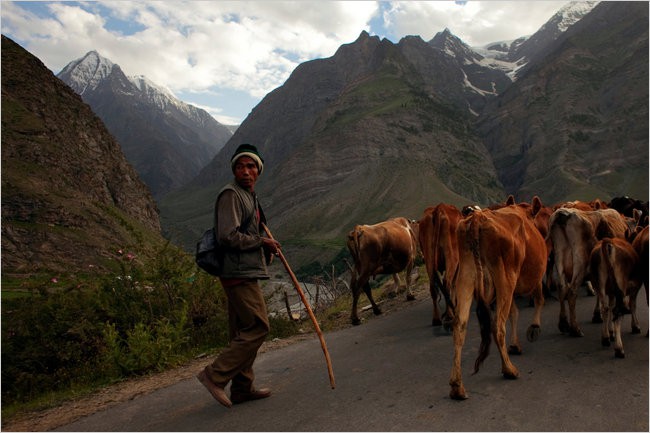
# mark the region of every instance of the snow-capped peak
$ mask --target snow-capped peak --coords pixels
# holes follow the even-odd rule
[[[109,60],[99,55],[97,51],[94,50],[87,53],[85,56],[70,63],[61,71],[59,75],[68,75],[75,85],[73,89],[82,96],[85,91],[95,89],[100,82],[110,75],[115,65]]]
[[[565,31],[592,10],[600,1],[574,1],[568,3],[564,6],[540,28],[539,32],[543,32],[549,28],[555,29],[555,33],[558,34]]]

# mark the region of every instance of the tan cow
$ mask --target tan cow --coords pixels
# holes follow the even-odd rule
[[[559,280],[559,291],[560,313],[558,326],[561,332],[567,332],[572,336],[584,336],[578,325],[575,315],[575,305],[577,297],[577,291],[588,276],[588,267],[590,254],[598,240],[607,237],[624,238],[627,226],[623,217],[614,209],[603,209],[591,211],[585,211],[574,208],[560,208],[553,213],[549,221],[549,233],[553,246],[554,262]],[[567,322],[565,306],[565,300],[568,304],[569,318]]]
[[[455,316],[453,324],[454,358],[450,381],[450,398],[459,400],[467,398],[461,375],[461,353],[465,338],[472,299],[478,301],[476,309],[481,331],[481,343],[478,357],[475,362],[475,374],[487,356],[492,333],[500,353],[502,361],[502,374],[507,378],[516,378],[519,374],[518,370],[510,361],[508,353],[521,353],[517,332],[518,311],[514,301],[514,295],[534,295],[535,309],[533,321],[527,332],[528,341],[533,341],[538,338],[541,320],[541,311],[544,301],[542,290],[542,279],[545,269],[547,252],[544,239],[534,225],[526,209],[520,206],[508,206],[494,211],[490,210],[475,211],[459,223],[457,231],[459,251],[459,267],[455,277],[451,296],[454,306]],[[509,316],[511,325],[511,347],[506,351],[506,321]],[[495,320],[493,325],[490,305],[496,300]]]
[[[402,271],[406,271],[406,284],[407,300],[415,299],[410,291],[411,279],[411,274],[417,254],[417,223],[412,223],[404,217],[398,217],[373,225],[358,225],[348,234],[347,245],[354,262],[350,284],[353,297],[351,317],[352,324],[356,325],[360,324],[357,309],[358,300],[362,287],[371,303],[374,314],[378,315],[382,312],[373,299],[369,282],[369,278],[381,274],[392,274],[396,285],[401,288],[401,283],[397,274]]]
[[[451,291],[451,281],[458,265],[458,247],[456,235],[456,230],[458,223],[462,218],[461,212],[452,205],[441,203],[435,206],[427,208],[418,223],[419,229],[419,244],[424,260],[430,284],[430,292],[433,303],[432,327],[442,325],[444,319],[445,327],[450,328],[453,312],[450,301],[449,295]],[[441,320],[438,304],[441,294],[445,297],[445,312]]]
[[[601,342],[603,346],[610,347],[610,340],[614,342],[615,357],[620,358],[625,357],[621,335],[621,319],[623,314],[631,313],[633,333],[640,333],[639,323],[636,313],[636,297],[641,284],[641,277],[638,271],[638,265],[639,257],[632,245],[625,239],[615,238],[605,238],[597,242],[590,255],[590,274],[597,293],[600,305],[600,311],[603,322],[601,330]]]

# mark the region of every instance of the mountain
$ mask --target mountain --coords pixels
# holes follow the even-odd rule
[[[491,101],[477,123],[477,131],[484,139],[506,193],[525,199],[542,192],[545,199],[555,201],[574,198],[607,198],[623,195],[648,199],[648,76],[648,4],[643,2],[601,2],[581,20],[562,34],[545,50],[548,54],[534,62],[526,72],[495,101]]]
[[[91,51],[81,58],[69,63],[57,76],[75,90],[102,120],[121,145],[123,152],[157,199],[188,182],[210,161],[232,135],[230,128],[222,125],[205,111],[176,99],[169,91],[141,76],[127,77],[118,65],[101,56],[95,51]]]
[[[299,64],[284,85],[271,92],[259,103],[212,162],[187,186],[159,202],[165,235],[189,249],[210,221],[216,192],[232,177],[228,161],[238,143],[249,142],[258,146],[267,163],[257,188],[272,229],[296,264],[325,263],[344,248],[345,234],[357,223],[373,223],[396,215],[418,219],[426,207],[443,201],[458,205],[473,203],[485,205],[502,200],[510,193],[523,200],[537,193],[546,204],[571,199],[610,198],[621,193],[643,198],[648,196],[648,87],[648,3],[603,2],[577,16],[564,8],[533,36],[508,44],[508,50],[517,49],[528,66],[511,79],[512,72],[524,64],[484,57],[445,29],[427,43],[417,36],[405,37],[397,45],[362,32],[355,42],[341,46],[332,57]],[[561,33],[565,21],[556,17],[583,17]]]
[[[74,91],[57,78],[35,57],[3,35],[2,40],[2,130],[2,265],[3,283],[13,276],[60,272],[81,274],[114,266],[118,250],[140,252],[162,242],[158,210],[149,190],[123,155],[119,145],[100,120]]]
[[[501,199],[503,191],[484,145],[470,127],[478,108],[495,95],[493,83],[469,81],[479,75],[481,65],[476,65],[476,73],[469,74],[459,67],[460,62],[447,52],[417,37],[404,38],[398,45],[363,32],[355,42],[340,47],[332,57],[303,63],[296,68],[284,85],[268,94],[254,109],[216,158],[187,186],[169,195],[159,203],[166,235],[189,248],[204,227],[209,226],[215,195],[221,185],[233,178],[228,160],[239,143],[250,142],[258,146],[265,160],[265,172],[259,181],[259,192],[269,220],[280,238],[299,245],[299,254],[314,259],[325,249],[333,255],[344,246],[345,235],[357,222],[369,223],[400,215],[417,218],[426,206],[442,200],[460,205],[472,202],[490,202]],[[501,81],[511,81],[501,72]]]

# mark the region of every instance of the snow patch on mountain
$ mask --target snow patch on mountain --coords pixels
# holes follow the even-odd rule
[[[95,50],[89,52],[82,58],[69,63],[58,75],[69,74],[75,85],[71,86],[78,94],[82,95],[87,91],[92,91],[107,77],[112,73],[113,69],[116,65],[109,60],[99,55]]]

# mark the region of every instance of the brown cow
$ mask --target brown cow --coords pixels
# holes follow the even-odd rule
[[[442,324],[438,305],[440,294],[444,295],[445,303],[445,311],[443,318],[446,328],[450,327],[453,312],[449,297],[451,281],[458,265],[458,247],[456,235],[456,230],[458,223],[462,218],[461,212],[452,205],[441,203],[435,206],[427,208],[418,223],[419,231],[419,244],[424,260],[430,284],[430,292],[433,304],[432,326],[438,326]]]
[[[649,288],[648,284],[649,274],[649,255],[648,251],[649,239],[649,229],[647,225],[633,238],[632,245],[639,257],[638,268],[638,272],[641,277],[645,289],[646,297],[646,301],[649,302]]]
[[[590,255],[590,274],[596,289],[600,305],[600,311],[603,322],[601,330],[601,341],[603,346],[610,346],[610,338],[614,343],[615,356],[620,359],[625,357],[620,331],[622,315],[629,312],[632,314],[632,333],[639,333],[640,331],[636,314],[636,297],[641,284],[638,268],[639,256],[627,240],[618,238],[604,238],[596,244]]]
[[[554,262],[559,280],[559,291],[560,313],[558,326],[561,332],[567,332],[573,336],[583,336],[575,318],[575,306],[578,289],[588,276],[588,267],[590,254],[598,240],[607,237],[624,238],[627,226],[623,217],[614,209],[603,209],[591,211],[584,211],[573,208],[560,208],[553,213],[549,221],[549,233],[553,246]],[[569,311],[569,320],[567,321],[564,301],[567,300]],[[598,302],[595,309],[598,310]]]
[[[455,311],[453,326],[454,346],[454,360],[450,380],[450,398],[455,399],[466,399],[467,395],[462,382],[461,365],[461,353],[465,338],[472,299],[477,299],[477,313],[481,330],[481,342],[479,355],[475,363],[475,374],[488,353],[492,333],[502,359],[502,374],[507,378],[516,378],[520,373],[510,361],[508,353],[521,353],[517,332],[518,311],[514,301],[514,295],[535,295],[535,309],[533,321],[527,332],[528,340],[533,341],[538,338],[541,320],[541,311],[544,301],[542,290],[542,278],[544,273],[547,253],[544,239],[534,225],[526,209],[520,206],[508,206],[494,211],[490,210],[476,211],[459,222],[457,231],[459,250],[459,264],[451,295]],[[506,320],[510,316],[512,335],[510,348],[506,351]],[[495,322],[493,327],[490,306],[496,300]]]
[[[412,223],[404,217],[398,217],[373,225],[356,225],[352,231],[348,234],[347,245],[354,262],[350,284],[353,297],[351,319],[352,325],[360,325],[357,310],[358,300],[362,287],[371,303],[374,314],[379,315],[381,311],[373,299],[369,282],[370,277],[374,277],[378,274],[392,274],[397,287],[402,287],[397,274],[402,271],[406,270],[406,282],[407,300],[415,299],[410,291],[411,279],[411,274],[417,254],[417,223]]]

